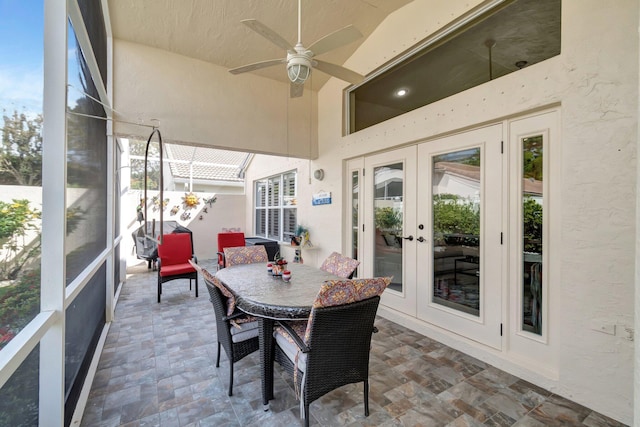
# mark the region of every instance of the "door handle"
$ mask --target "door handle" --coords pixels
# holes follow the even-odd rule
[[[411,241],[415,240],[413,239],[415,238],[411,235],[407,237],[403,237],[403,239]]]
[[[426,239],[424,237],[420,236],[416,239],[419,242],[426,242]]]

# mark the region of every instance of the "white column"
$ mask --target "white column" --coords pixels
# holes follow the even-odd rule
[[[67,5],[65,1],[44,1],[44,42],[43,147],[42,190],[43,194],[42,225],[41,304],[41,311],[51,311],[56,313],[53,324],[43,337],[40,343],[39,398],[39,422],[41,426],[64,425],[65,319],[64,309],[65,293],[65,250],[64,246],[66,231],[66,95],[67,73]]]

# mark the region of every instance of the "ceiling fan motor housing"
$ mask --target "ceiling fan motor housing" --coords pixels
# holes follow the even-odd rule
[[[287,53],[287,71],[289,79],[293,84],[298,84],[303,85],[311,73],[312,65],[310,57],[311,51],[295,52],[290,52]]]

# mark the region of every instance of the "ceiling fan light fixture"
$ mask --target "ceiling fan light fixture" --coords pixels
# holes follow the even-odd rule
[[[287,71],[289,79],[293,84],[304,84],[308,78],[311,73],[311,65],[309,59],[303,56],[298,56],[290,55],[287,62]]]

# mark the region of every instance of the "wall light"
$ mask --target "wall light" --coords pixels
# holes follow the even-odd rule
[[[314,177],[318,180],[320,181],[323,180],[324,176],[324,172],[323,169],[318,169],[314,171]]]

